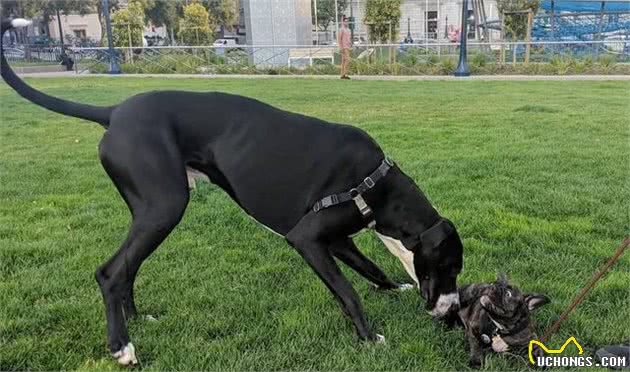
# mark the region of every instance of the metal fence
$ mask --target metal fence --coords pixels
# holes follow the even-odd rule
[[[331,75],[339,73],[340,55],[338,49],[328,46],[276,46],[169,47],[115,48],[115,54],[123,73],[184,74],[243,74]],[[618,72],[615,67],[630,68],[630,41],[620,40],[615,41],[545,42],[498,42],[488,43],[470,42],[468,51],[470,64],[478,72],[493,73],[493,69],[499,70],[511,67],[519,69],[539,70],[543,74],[547,64],[556,67],[581,65],[585,69],[599,66],[606,72]],[[355,45],[352,51],[351,71],[355,74],[370,75],[405,75],[448,74],[454,67],[459,50],[458,43],[423,42],[416,44],[389,44]],[[109,70],[109,50],[105,48],[69,48],[68,52],[75,62],[75,72],[80,73],[103,73]],[[550,70],[546,73],[563,72]]]
[[[128,48],[115,48],[115,54],[123,73],[136,74],[240,74],[333,75],[339,73],[340,55],[335,46],[297,46],[293,45],[257,46],[192,46]],[[468,42],[468,56],[473,72],[480,73],[522,72],[527,73],[562,73],[562,69],[578,66],[574,73],[589,73],[589,69],[597,73],[630,73],[630,40],[608,40],[604,41],[544,41],[494,42],[490,43]],[[361,44],[353,46],[351,69],[352,74],[373,75],[406,75],[449,74],[454,67],[459,51],[459,44],[424,40],[413,44]],[[61,60],[61,48],[57,46],[49,47],[15,46],[5,49],[5,55],[12,65],[22,67],[52,66],[59,65]],[[109,49],[100,47],[86,48],[69,47],[65,50],[73,60],[75,73],[106,73],[109,68]]]
[[[61,47],[56,45],[45,46],[35,45],[15,45],[15,44],[4,48],[4,54],[8,61],[25,65],[53,65],[61,62]]]

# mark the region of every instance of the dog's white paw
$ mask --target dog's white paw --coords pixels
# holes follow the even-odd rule
[[[130,366],[138,364],[138,362],[135,353],[135,349],[132,343],[129,343],[120,350],[112,354],[112,357],[116,359],[119,364],[123,366]]]
[[[414,288],[415,286],[412,284],[409,283],[399,284],[398,290],[402,292],[402,291],[406,291]]]
[[[144,318],[144,320],[152,322],[157,322],[158,320],[158,319],[151,315],[145,315]]]
[[[376,334],[376,343],[385,343],[386,341],[384,336],[380,334]]]

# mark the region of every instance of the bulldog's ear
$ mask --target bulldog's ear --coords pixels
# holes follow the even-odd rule
[[[499,272],[496,279],[499,284],[507,286],[508,284],[508,279],[507,274],[503,272]]]
[[[533,311],[546,304],[550,302],[550,299],[546,296],[542,294],[537,294],[531,293],[525,295],[525,301],[528,307],[529,311]]]
[[[454,225],[447,219],[441,218],[438,222],[431,227],[420,235],[420,239],[423,249],[433,249],[437,247],[447,238],[455,231]]]

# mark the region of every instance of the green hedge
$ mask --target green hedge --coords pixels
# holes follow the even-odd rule
[[[238,58],[220,56],[202,51],[196,54],[168,54],[151,56],[143,55],[135,55],[133,63],[127,61],[121,64],[122,73],[135,74],[243,74],[288,75],[339,75],[339,66],[326,63],[315,63],[311,66],[289,68],[285,66],[277,67],[258,68],[250,64],[245,56]],[[617,62],[614,56],[603,55],[596,59],[555,56],[549,62],[515,63],[497,63],[495,55],[476,53],[469,57],[471,73],[478,75],[558,75],[595,74],[608,75],[613,74],[630,75],[630,64]],[[457,60],[453,57],[439,57],[435,55],[423,55],[411,53],[397,56],[396,63],[389,63],[388,58],[378,57],[371,58],[371,61],[354,59],[349,67],[353,75],[451,75],[457,66]],[[98,64],[89,68],[91,73],[104,73],[107,69],[106,64]]]

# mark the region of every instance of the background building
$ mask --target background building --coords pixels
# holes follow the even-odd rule
[[[433,39],[443,41],[448,38],[447,31],[449,26],[460,28],[461,22],[462,0],[403,0],[401,7],[401,14],[399,31],[396,40],[401,41],[410,33],[414,40]],[[367,26],[363,22],[366,0],[352,0],[344,13],[348,16],[352,13],[356,20],[355,36],[368,40]],[[484,0],[484,8],[488,19],[498,19],[498,13],[496,0]],[[472,15],[472,1],[469,1],[469,14]],[[475,37],[473,28],[470,36]]]
[[[87,15],[72,14],[66,15],[62,14],[60,15],[62,29],[64,36],[70,35],[74,38],[83,40],[86,39],[90,39],[94,41],[100,41],[102,32],[98,16],[96,13],[86,14]],[[52,17],[48,25],[49,37],[56,40],[60,40],[60,35],[57,17]]]

